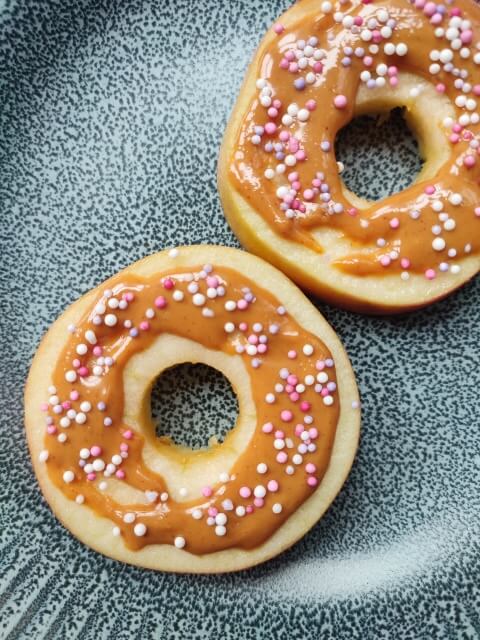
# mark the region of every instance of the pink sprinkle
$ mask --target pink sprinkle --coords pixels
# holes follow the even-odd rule
[[[389,79],[389,82],[392,87],[396,87],[397,86],[399,82],[398,77],[394,76]]]
[[[262,426],[262,431],[267,434],[271,433],[273,430],[273,424],[270,422],[266,423]]]
[[[276,133],[277,128],[276,124],[273,122],[269,122],[264,126],[265,131],[268,135],[272,135]]]
[[[240,331],[245,332],[248,328],[248,324],[244,322],[243,322],[239,324],[239,327]],[[237,307],[239,304],[240,303],[237,303]]]
[[[400,262],[402,269],[407,269],[409,268],[411,264],[409,259],[407,258],[402,258]]]
[[[317,370],[320,371],[322,371],[325,367],[325,361],[321,360],[318,360],[315,365]]]
[[[208,515],[212,517],[215,517],[217,514],[218,516],[218,509],[215,507],[210,507],[208,510]]]
[[[436,273],[434,269],[427,269],[425,272],[425,276],[428,280],[432,280],[436,277]]]
[[[363,58],[363,62],[366,67],[370,67],[373,63],[373,58],[370,56],[366,56]]]
[[[128,430],[123,433],[123,437],[128,440],[132,439],[133,435],[133,432],[130,430]]]
[[[295,62],[291,62],[289,65],[289,71],[292,73],[296,73],[298,70],[298,64]]]
[[[289,65],[289,64],[288,60],[284,57],[285,58],[282,58],[279,65],[280,67],[281,68],[285,70],[288,69]]]
[[[74,401],[78,400],[78,399],[80,395],[78,391],[77,390],[73,390],[70,394],[70,399]]]
[[[251,505],[247,505],[246,508],[246,513],[249,514],[253,513],[254,509]]]
[[[219,284],[219,281],[217,277],[215,276],[208,276],[206,280],[208,288],[217,288]]]
[[[307,483],[310,487],[314,487],[317,486],[318,482],[318,481],[315,477],[311,476],[307,479]]]
[[[455,144],[459,141],[460,137],[457,133],[452,133],[451,135],[450,133],[449,139],[452,144]]]
[[[318,430],[314,427],[313,427],[309,429],[309,434],[311,439],[313,440],[317,438],[318,436]]]
[[[159,309],[164,309],[167,305],[166,299],[162,296],[158,296],[155,300],[154,303],[155,307]]]
[[[273,119],[277,117],[278,115],[278,110],[274,107],[270,107],[267,112],[268,116]]]
[[[293,417],[293,413],[289,410],[282,410],[280,417],[283,422],[288,422],[292,421]]]
[[[313,66],[313,69],[315,73],[321,73],[323,70],[323,65],[320,61],[316,61]]]
[[[295,435],[299,437],[304,430],[304,428],[302,424],[297,424],[294,431]]]
[[[166,278],[163,282],[163,285],[165,289],[169,290],[173,289],[175,285],[174,281],[170,278]]]
[[[97,445],[95,445],[91,447],[90,452],[92,456],[97,457],[101,455],[102,451],[101,447]]]
[[[276,430],[274,436],[278,439],[283,439],[285,438],[285,434],[284,431],[280,430]]]
[[[289,394],[289,397],[292,402],[296,402],[299,400],[300,396],[298,392],[294,391],[293,392]]]
[[[315,110],[315,109],[317,105],[316,101],[312,99],[311,99],[306,102],[306,105],[305,105],[308,110],[311,111]]]
[[[351,208],[350,207],[347,211],[348,214],[353,217],[357,215],[359,210],[354,207]]]
[[[63,401],[61,405],[64,410],[69,410],[71,407],[71,402],[69,401]]]
[[[204,486],[201,491],[203,496],[206,497],[210,497],[213,493],[213,491],[211,487],[209,486]]]
[[[289,359],[295,359],[297,356],[297,352],[294,350],[290,350],[287,355]]]
[[[430,185],[425,188],[425,193],[428,195],[433,195],[435,192],[435,187],[432,185]]]
[[[310,402],[304,401],[300,403],[300,409],[302,412],[306,412],[310,410],[311,406]]]
[[[453,16],[460,16],[461,14],[461,10],[459,7],[455,7],[450,10],[450,15]]]
[[[276,459],[278,463],[283,464],[287,462],[288,458],[287,452],[281,451],[277,454]]]
[[[391,258],[389,256],[385,255],[384,255],[380,257],[380,262],[382,266],[387,267],[389,266],[391,262]]]
[[[281,108],[282,104],[282,103],[279,99],[275,99],[273,102],[273,107],[277,109],[277,110]]]
[[[363,24],[363,20],[362,16],[356,16],[354,19],[354,24],[357,26],[361,26]]]
[[[251,496],[251,491],[249,487],[245,486],[242,486],[239,491],[239,495],[243,498],[247,499],[248,498]]]
[[[463,127],[459,123],[455,123],[452,127],[452,130],[456,133],[460,133],[462,131]]]
[[[261,344],[257,346],[257,351],[259,354],[263,354],[267,352],[268,348],[266,344]]]
[[[300,161],[302,161],[306,159],[306,154],[304,150],[300,149],[295,154],[296,159]]]
[[[125,292],[122,296],[122,298],[128,302],[132,302],[133,301],[135,297],[133,292]]]
[[[334,106],[338,109],[344,109],[347,105],[347,101],[348,103],[346,96],[342,95],[337,95],[334,99]]]
[[[81,377],[85,377],[88,376],[89,372],[88,368],[84,366],[83,366],[78,369],[78,372]]]
[[[57,431],[57,429],[55,425],[48,425],[46,430],[49,435],[54,435]]]
[[[434,2],[427,2],[423,9],[425,14],[426,15],[430,17],[431,16],[436,12],[436,6]]]
[[[400,226],[400,222],[398,218],[394,217],[396,218],[391,219],[389,224],[392,229],[396,229]]]
[[[312,463],[307,463],[305,467],[306,472],[310,474],[312,474],[316,472],[316,466]]]
[[[273,28],[274,32],[278,35],[282,34],[285,29],[285,27],[281,24],[280,23],[276,23]]]
[[[94,472],[90,472],[92,473],[88,473],[86,477],[88,481],[94,481],[96,478],[96,473]]]
[[[436,91],[441,94],[445,93],[446,88],[444,84],[442,83],[438,83],[435,88],[436,88]]]
[[[295,385],[294,386],[298,384],[298,378],[297,376],[293,374],[289,374],[287,378],[287,380],[288,384],[293,385]]]
[[[330,395],[329,392],[328,388],[323,388],[321,391],[321,395],[322,397],[326,397],[326,396]]]
[[[480,207],[476,207],[474,211],[474,213],[476,217],[480,217]]]
[[[434,25],[437,25],[441,23],[443,19],[443,15],[440,13],[436,12],[431,18],[430,22]]]
[[[240,310],[244,310],[248,308],[248,303],[246,300],[242,299],[237,302],[237,308]],[[243,322],[242,324],[244,324]]]
[[[464,44],[469,44],[472,42],[473,32],[469,29],[462,31],[462,32],[460,36],[461,42]]]
[[[275,480],[270,480],[267,485],[267,487],[268,491],[273,492],[279,491],[278,490],[279,486],[277,481]]]
[[[463,163],[466,167],[470,169],[471,168],[475,165],[476,161],[475,157],[472,155],[467,155],[464,159]]]
[[[72,363],[73,367],[78,369],[81,365],[81,363],[79,359],[77,358],[72,361]]]
[[[264,500],[261,498],[254,498],[254,503],[255,507],[260,508],[262,508],[264,505]]]
[[[289,140],[290,136],[290,134],[286,131],[281,131],[279,135],[279,139],[283,142],[287,142]]]
[[[129,445],[126,443],[121,443],[120,446],[120,450],[123,452],[125,452],[129,450]]]
[[[387,74],[390,78],[391,77],[397,76],[398,72],[398,68],[396,66],[392,65],[393,66],[388,67]]]
[[[139,326],[141,330],[145,331],[149,330],[150,326],[150,323],[147,321],[142,321]]]
[[[477,85],[474,85],[472,90],[475,96],[480,96],[480,84],[475,84]]]
[[[98,357],[102,355],[103,349],[101,346],[97,345],[93,348],[93,354]]]
[[[119,469],[115,472],[115,476],[119,479],[124,479],[125,477],[125,472],[123,470]]]
[[[48,403],[41,403],[40,407],[41,411],[45,412],[48,411],[49,405]]]

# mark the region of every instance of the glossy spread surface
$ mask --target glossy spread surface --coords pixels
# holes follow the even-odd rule
[[[480,9],[470,0],[441,5],[425,1],[390,0],[386,2],[353,1],[314,3],[307,15],[284,26],[281,19],[266,37],[259,52],[256,65],[256,89],[241,125],[230,165],[230,176],[234,186],[257,213],[263,216],[277,233],[321,251],[327,249],[311,235],[318,229],[333,229],[350,243],[347,254],[332,259],[332,264],[342,270],[359,276],[397,272],[406,281],[410,272],[420,273],[430,280],[441,276],[443,272],[460,273],[462,257],[479,252],[480,222]],[[452,101],[455,117],[446,119],[441,126],[450,153],[448,159],[432,179],[415,183],[404,191],[360,209],[354,206],[343,189],[334,151],[335,134],[353,117],[357,92],[363,85],[374,93],[378,88],[399,86],[402,72],[414,73],[433,84],[437,93]],[[411,90],[411,100],[415,99],[422,86]]]
[[[234,270],[205,264],[144,279],[120,273],[99,289],[92,307],[75,326],[70,326],[66,345],[56,365],[42,410],[46,416],[45,448],[40,454],[40,461],[46,464],[51,481],[68,497],[112,521],[112,534],[123,538],[128,548],[137,549],[149,544],[171,544],[198,555],[234,547],[250,549],[266,541],[314,491],[328,467],[340,411],[334,363],[326,346],[315,336],[305,331],[270,293]],[[124,420],[124,370],[131,358],[149,347],[161,334],[177,335],[244,361],[256,407],[256,427],[250,440],[232,468],[225,469],[214,484],[202,488],[201,495],[176,501],[169,495],[169,479],[153,472],[145,463],[142,454],[146,438]],[[108,486],[119,482],[142,492],[146,498],[132,505],[117,501]],[[221,455],[221,446],[228,446],[229,435],[223,445],[217,445],[216,455]]]

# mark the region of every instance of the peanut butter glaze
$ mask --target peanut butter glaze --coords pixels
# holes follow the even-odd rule
[[[234,547],[251,549],[265,542],[312,493],[328,467],[340,411],[334,364],[328,349],[317,337],[304,330],[270,293],[234,270],[207,265],[142,279],[120,273],[105,284],[89,312],[71,329],[69,339],[54,370],[48,401],[41,407],[46,413],[47,430],[43,455],[51,481],[69,498],[111,520],[129,548],[138,549],[150,544],[174,544],[198,555]],[[125,367],[134,355],[145,350],[162,334],[175,334],[245,361],[256,409],[256,428],[250,441],[234,465],[214,486],[204,488],[199,498],[178,502],[167,496],[169,480],[148,469],[143,459],[144,436],[123,422],[124,408],[123,378]],[[149,504],[120,504],[109,495],[108,484],[113,478],[149,495]]]
[[[234,187],[256,212],[262,216],[276,232],[291,240],[303,243],[321,252],[326,248],[320,245],[311,233],[318,229],[333,229],[351,242],[351,252],[332,261],[337,268],[358,276],[410,271],[423,273],[429,280],[446,271],[459,272],[461,258],[479,252],[480,216],[480,115],[480,9],[470,0],[459,0],[452,4],[438,5],[432,2],[399,0],[366,3],[353,0],[344,3],[316,2],[311,13],[286,27],[277,24],[261,46],[256,71],[257,88],[242,122],[231,159],[230,176]],[[413,73],[431,83],[454,104],[455,118],[443,124],[445,143],[451,149],[449,158],[432,179],[416,183],[407,189],[362,209],[355,208],[343,190],[334,151],[336,133],[352,119],[358,87],[396,86],[403,81],[399,72]]]

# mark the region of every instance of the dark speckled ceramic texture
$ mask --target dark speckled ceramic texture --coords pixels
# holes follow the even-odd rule
[[[0,635],[2,639],[203,639],[421,639],[480,638],[479,405],[480,280],[474,281],[442,303],[412,315],[386,319],[361,316],[317,304],[344,341],[356,370],[363,400],[363,429],[359,452],[348,482],[322,521],[292,549],[264,565],[242,573],[219,576],[178,576],[146,571],[109,560],[84,547],[59,524],[42,498],[29,462],[22,417],[22,391],[29,364],[43,333],[69,302],[134,260],[174,244],[200,242],[239,246],[223,217],[217,193],[215,176],[218,147],[247,64],[263,32],[288,4],[286,0],[71,2],[33,1],[2,3],[0,14],[0,247],[1,309],[0,318],[1,434],[0,457]],[[341,148],[344,160],[357,159],[359,170],[348,167],[350,184],[359,189],[369,183],[377,196],[408,181],[418,167],[410,140],[372,135],[370,146],[357,130]],[[213,417],[217,406],[211,398],[210,411]]]

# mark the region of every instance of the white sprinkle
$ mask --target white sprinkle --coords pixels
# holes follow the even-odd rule
[[[221,525],[217,525],[215,528],[215,534],[220,537],[223,537],[226,533],[227,531],[225,526]]]
[[[77,377],[77,375],[75,371],[74,370],[70,370],[66,372],[65,377],[66,381],[71,383],[76,381]]]
[[[84,460],[88,459],[90,456],[90,450],[87,448],[82,448],[79,453],[80,458]]]
[[[264,463],[259,463],[256,468],[258,473],[263,475],[263,474],[267,473],[268,469],[268,466]]]
[[[279,514],[281,513],[283,508],[281,504],[279,503],[274,503],[272,507],[272,512],[275,514]]]
[[[314,351],[314,347],[310,344],[305,344],[303,347],[303,351],[304,355],[309,356],[311,356],[312,355]]]
[[[80,505],[84,503],[85,499],[83,494],[78,494],[75,499],[75,502]]]
[[[167,492],[163,492],[160,496],[161,503],[162,502],[166,502],[168,500],[169,496],[169,494]]]
[[[135,536],[139,537],[143,537],[146,533],[147,529],[146,525],[142,523],[137,523],[134,527],[134,532]]]
[[[199,293],[195,293],[197,294],[193,295],[192,301],[195,306],[202,306],[206,303],[206,298],[203,294]]]
[[[227,523],[228,519],[227,515],[223,513],[218,513],[215,517],[215,523],[218,525],[224,525]]]
[[[231,322],[227,322],[226,324],[225,322],[224,328],[225,332],[231,334],[229,333],[233,333],[235,329],[235,325]]]
[[[136,516],[134,513],[128,512],[123,516],[123,521],[128,524],[130,524],[134,522],[136,518]]]
[[[99,488],[101,491],[105,491],[107,488],[107,482],[103,481],[99,483]]]
[[[333,396],[329,395],[330,396],[326,396],[323,398],[323,402],[326,406],[330,406],[334,403],[334,399]]]
[[[104,319],[105,324],[110,327],[112,327],[116,325],[117,323],[117,316],[114,314],[107,314]]]
[[[72,482],[75,478],[75,477],[74,473],[70,470],[68,470],[63,473],[63,481],[68,484]]]
[[[39,455],[38,458],[40,462],[45,462],[47,461],[49,456],[49,452],[46,450],[42,450]]]
[[[254,496],[257,498],[264,498],[266,494],[266,490],[264,486],[262,485],[257,485],[254,489]]]
[[[76,423],[80,424],[84,424],[86,422],[87,418],[87,417],[85,414],[85,413],[80,412],[76,414],[75,419]]]
[[[461,204],[463,199],[461,194],[457,193],[451,193],[449,197],[449,202],[455,206],[457,206]]]
[[[245,516],[246,511],[245,507],[241,505],[236,507],[235,512],[237,516],[241,517]]]
[[[88,413],[91,409],[91,403],[88,401],[84,401],[80,404],[80,408],[82,412]]]
[[[282,450],[285,446],[285,441],[282,439],[275,439],[274,442],[274,448],[277,450]]]
[[[173,248],[169,250],[168,255],[170,258],[174,258],[178,257],[179,253],[179,251],[177,248]]]
[[[179,290],[175,290],[172,296],[174,300],[174,301],[179,302],[183,301],[184,297],[184,296],[183,292]]]
[[[181,497],[186,497],[188,495],[188,491],[185,487],[181,487],[183,488],[180,488],[179,493]]]
[[[224,306],[226,310],[230,312],[235,310],[237,306],[236,302],[232,300],[227,300]]]
[[[276,399],[274,394],[273,393],[269,393],[265,396],[265,401],[269,404],[274,404]]]
[[[120,528],[118,526],[114,526],[112,530],[112,535],[115,537],[119,537],[121,533]]]

